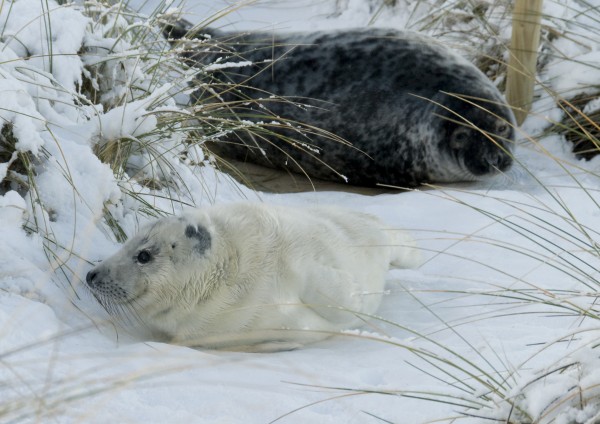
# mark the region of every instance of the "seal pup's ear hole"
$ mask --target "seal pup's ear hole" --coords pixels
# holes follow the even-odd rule
[[[450,137],[450,147],[453,149],[458,149],[462,148],[467,144],[471,137],[471,130],[466,127],[457,127],[452,133]]]
[[[195,243],[193,249],[200,254],[210,248],[211,244],[211,236],[207,229],[200,225],[196,227],[192,225],[187,225],[185,231],[185,235],[187,238],[194,239]]]

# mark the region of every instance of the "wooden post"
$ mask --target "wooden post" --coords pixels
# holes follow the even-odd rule
[[[542,0],[515,0],[512,24],[512,33],[509,62],[508,66],[506,95],[509,105],[513,107],[514,114],[519,125],[524,121],[531,107],[535,82],[537,57],[537,52],[540,39]]]

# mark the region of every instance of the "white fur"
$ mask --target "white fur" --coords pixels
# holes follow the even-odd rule
[[[373,314],[380,304],[387,270],[391,264],[397,267],[412,267],[418,265],[419,255],[411,238],[402,231],[388,229],[376,218],[366,214],[330,207],[295,208],[262,204],[243,203],[191,210],[179,217],[165,218],[146,228],[124,245],[121,250],[95,268],[95,284],[102,283],[105,291],[120,287],[129,299],[119,299],[112,295],[95,295],[110,310],[122,309],[137,317],[153,333],[153,337],[184,345],[241,350],[266,351],[289,349],[330,336],[334,332],[360,324],[364,314]],[[210,236],[210,247],[200,254],[193,249],[196,240],[185,235],[185,228],[190,225],[206,228]],[[144,248],[154,251],[153,260],[145,264],[138,263],[135,259]]]

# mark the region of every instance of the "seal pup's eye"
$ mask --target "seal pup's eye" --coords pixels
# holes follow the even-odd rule
[[[152,258],[151,254],[146,250],[141,250],[143,251],[140,251],[137,257],[137,259],[138,263],[143,264],[148,263]]]

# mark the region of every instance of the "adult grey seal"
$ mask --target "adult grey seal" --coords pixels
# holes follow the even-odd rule
[[[265,130],[248,131],[243,128],[229,134],[216,144],[217,152],[225,156],[305,173],[309,176],[367,186],[381,184],[412,186],[428,182],[470,181],[506,170],[512,163],[511,149],[514,141],[514,117],[497,88],[471,63],[435,40],[417,33],[376,28],[307,33],[230,33],[204,28],[196,36],[204,41],[187,54],[191,64],[204,66],[205,77],[200,77],[194,97],[199,115],[209,121],[219,115],[213,106],[206,103],[223,102],[222,112],[234,112],[242,122],[263,122]],[[348,141],[352,146],[335,141],[334,135]],[[171,35],[182,36],[185,32],[172,30]]]
[[[412,267],[418,264],[419,255],[410,236],[402,231],[389,229],[372,215],[331,207],[293,208],[263,204],[241,203],[191,210],[178,217],[163,218],[147,226],[124,244],[120,250],[88,272],[86,282],[95,297],[109,313],[125,321],[134,321],[140,331],[148,331],[151,339],[191,346],[250,351],[270,351],[294,348],[323,338],[361,323],[378,308],[383,292],[386,273],[390,265],[397,267]]]

